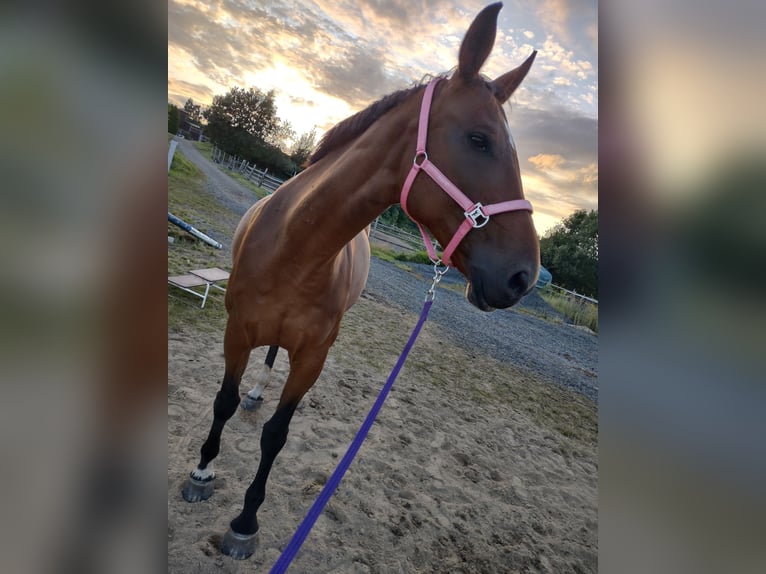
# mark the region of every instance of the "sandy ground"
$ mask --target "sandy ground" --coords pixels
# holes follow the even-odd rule
[[[516,385],[535,385],[510,365],[451,346],[427,324],[367,441],[289,571],[298,573],[413,572],[597,572],[597,456],[594,441],[571,439],[534,422],[534,417],[516,410],[507,392]],[[170,572],[267,572],[333,470],[373,402],[417,318],[366,297],[346,315],[342,331],[319,380],[305,398],[292,423],[289,441],[275,464],[259,516],[261,526],[259,547],[252,558],[239,562],[220,555],[217,546],[231,519],[240,511],[242,498],[258,464],[260,427],[273,410],[288,368],[284,351],[280,352],[263,407],[253,415],[240,409],[227,426],[218,460],[216,494],[208,501],[190,505],[182,500],[179,489],[194,464],[212,418],[212,402],[222,371],[221,343],[214,335],[186,333],[169,336],[169,437],[168,560]],[[260,367],[265,349],[254,353],[248,373]],[[468,365],[471,358],[483,367],[480,379]]]

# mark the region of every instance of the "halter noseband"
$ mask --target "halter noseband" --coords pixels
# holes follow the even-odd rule
[[[429,160],[426,150],[426,145],[429,115],[434,89],[441,78],[434,78],[426,88],[422,100],[419,120],[416,152],[411,169],[404,183],[401,193],[400,204],[404,211],[417,225],[423,238],[429,256],[435,263],[439,258],[423,226],[413,218],[407,209],[406,202],[412,185],[416,177],[421,170],[430,176],[464,211],[465,218],[444,250],[442,258],[445,265],[451,266],[451,256],[462,240],[471,229],[477,229],[487,224],[491,216],[503,212],[522,210],[533,211],[531,203],[524,199],[506,201],[485,206],[478,202],[474,203]]]

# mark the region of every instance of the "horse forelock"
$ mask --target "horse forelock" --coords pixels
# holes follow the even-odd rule
[[[388,94],[361,111],[341,121],[323,135],[316,149],[309,159],[308,165],[314,164],[332,151],[359,137],[376,121],[390,110],[398,106],[416,92],[423,89],[425,85],[432,80],[434,76],[427,75],[418,83],[411,87]]]

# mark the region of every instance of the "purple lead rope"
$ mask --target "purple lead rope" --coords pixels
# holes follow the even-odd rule
[[[434,299],[430,299],[425,302],[421,315],[405,347],[387,381],[381,390],[375,402],[345,454],[291,539],[279,558],[270,571],[270,574],[283,574],[288,568],[317,519],[344,476],[365,439],[412,347],[427,317]]]

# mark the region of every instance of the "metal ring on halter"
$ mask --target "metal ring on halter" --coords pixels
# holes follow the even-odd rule
[[[440,258],[439,260],[435,261],[432,260],[434,264],[434,275],[432,279],[432,285],[426,293],[425,301],[433,301],[435,297],[435,289],[438,284],[441,280],[444,275],[449,271],[450,267],[445,267],[443,271],[439,269],[439,266],[443,264]]]
[[[415,155],[413,161],[413,165],[418,168],[421,168],[424,163],[428,160],[428,154],[424,151],[418,151]],[[418,158],[422,158],[422,162],[418,163]]]

